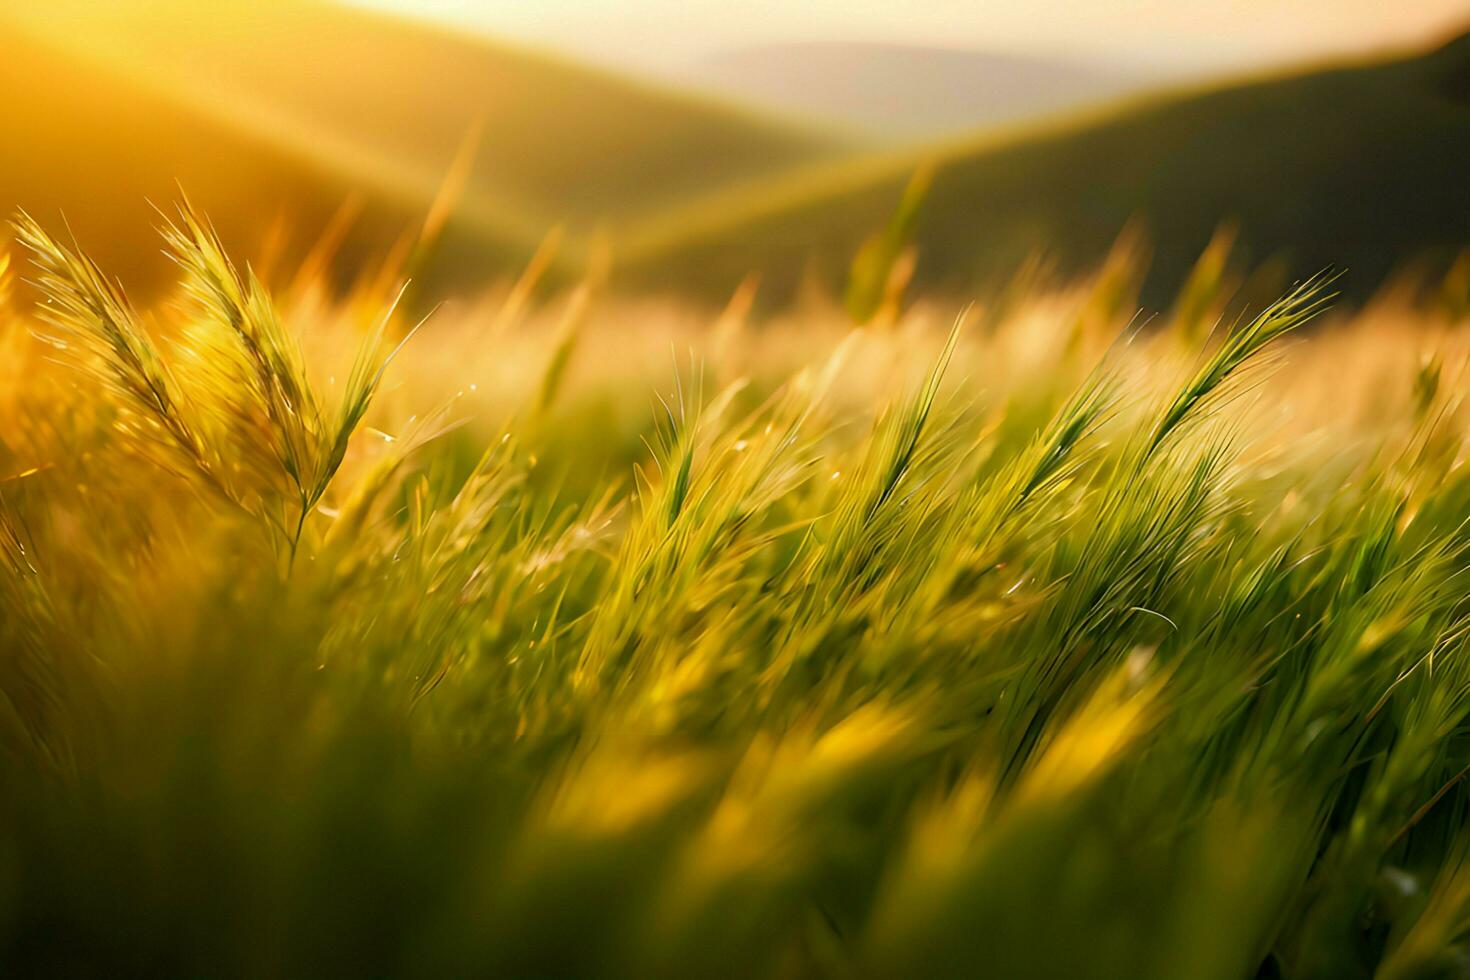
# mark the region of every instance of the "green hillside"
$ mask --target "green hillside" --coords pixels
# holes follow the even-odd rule
[[[1156,246],[1146,298],[1167,297],[1223,220],[1239,223],[1242,261],[1282,257],[1294,273],[1345,266],[1349,290],[1368,290],[1406,258],[1470,245],[1470,35],[1418,56],[1329,68],[1141,102],[1065,125],[956,143],[926,153],[819,169],[751,194],[731,195],[668,221],[625,254],[625,276],[635,283],[721,294],[752,270],[761,274],[767,297],[787,294],[810,269],[836,283],[863,239],[888,221],[912,172],[927,159],[939,167],[915,236],[919,251],[917,282],[932,287],[971,291],[1008,276],[1030,254],[1044,251],[1065,274],[1097,262],[1130,219],[1138,218]]]
[[[298,232],[297,253],[306,239],[320,233],[349,198],[355,195],[362,205],[342,257],[352,261],[380,251],[422,216],[422,191],[416,186],[392,187],[378,176],[344,169],[343,162],[320,156],[158,92],[134,80],[28,39],[10,45],[0,63],[0,88],[12,95],[0,101],[0,132],[26,135],[10,141],[0,163],[0,209],[23,208],[52,220],[62,212],[81,241],[132,287],[145,289],[170,269],[146,230],[158,220],[149,202],[166,205],[178,197],[180,184],[211,216],[230,243],[251,255],[275,226]],[[471,237],[488,262],[513,260],[525,250],[513,236],[484,226]]]
[[[107,266],[146,281],[162,269],[152,242],[139,238],[151,201],[171,201],[180,181],[220,225],[230,244],[248,250],[280,215],[301,233],[316,233],[349,196],[361,199],[364,210],[348,246],[383,250],[425,211],[460,150],[480,134],[472,172],[436,271],[472,282],[524,258],[552,225],[566,223],[573,233],[565,251],[574,262],[579,231],[634,222],[707,193],[763,178],[844,150],[839,141],[541,56],[315,0],[196,5],[170,0],[123,0],[108,4],[61,0],[0,12],[9,47],[0,64],[0,128],[27,138],[11,141],[0,167],[0,205],[76,215],[79,233]]]
[[[276,0],[239,4],[185,4],[175,0],[125,0],[101,6],[89,0],[58,0],[29,15],[38,29],[53,31],[71,44],[197,98],[209,99],[247,117],[271,121],[279,129],[420,172],[426,180],[437,180],[472,129],[482,134],[470,187],[540,233],[547,222],[632,219],[725,186],[780,172],[844,148],[836,138],[761,118],[722,104],[690,98],[534,52],[397,18],[317,0]]]

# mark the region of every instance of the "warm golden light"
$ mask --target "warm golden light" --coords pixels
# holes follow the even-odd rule
[[[1470,21],[1460,0],[0,0],[0,977],[509,977],[797,980],[1417,980],[1466,975],[1470,929]]]
[[[756,43],[875,40],[991,50],[1073,54],[1133,60],[1176,67],[1244,65],[1419,42],[1470,21],[1470,10],[1462,0],[1195,0],[991,0],[916,0],[902,4],[883,0],[493,0],[355,0],[362,4],[473,27],[630,67],[668,68],[725,47]]]

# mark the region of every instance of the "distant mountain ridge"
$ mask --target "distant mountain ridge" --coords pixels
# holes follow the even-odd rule
[[[1124,225],[1136,218],[1158,246],[1148,287],[1155,301],[1170,294],[1222,220],[1237,223],[1242,261],[1277,258],[1298,274],[1345,266],[1350,289],[1368,290],[1405,259],[1470,247],[1470,35],[1420,54],[1345,64],[1227,85],[1147,96],[1022,128],[873,151],[869,144],[491,42],[314,0],[197,5],[178,0],[48,0],[48,4],[0,7],[8,50],[0,63],[0,131],[11,137],[0,157],[0,213],[24,206],[49,221],[64,211],[85,246],[132,287],[162,281],[169,269],[146,230],[183,185],[243,257],[279,223],[307,237],[319,233],[348,198],[360,203],[338,267],[350,275],[422,218],[467,131],[480,125],[477,161],[430,269],[434,286],[460,287],[518,270],[553,224],[567,226],[556,269],[570,277],[583,270],[594,238],[612,243],[617,280],[628,287],[721,298],[753,271],[771,301],[790,296],[808,272],[839,286],[863,240],[888,223],[910,174],[928,162],[938,170],[917,224],[917,287],[969,293],[1006,278],[1033,253],[1044,252],[1062,273],[1084,271],[1099,261]]]
[[[833,120],[873,135],[910,139],[998,125],[1102,102],[1157,84],[1165,76],[1161,71],[1050,57],[926,46],[860,42],[816,42],[746,46],[720,51],[699,60],[680,75],[689,83],[760,107]]]
[[[1239,226],[1238,259],[1253,265],[1273,258],[1287,275],[1306,275],[1330,266],[1346,270],[1343,287],[1361,296],[1406,261],[1421,256],[1444,258],[1470,246],[1470,34],[1424,52],[1334,65],[1230,84],[1146,97],[1078,119],[950,142],[802,173],[670,218],[635,249],[625,271],[639,282],[723,295],[750,273],[758,273],[768,298],[789,295],[809,273],[839,285],[861,242],[888,222],[912,173],[926,163],[938,168],[918,221],[916,287],[967,293],[1004,281],[1033,254],[1046,254],[1061,273],[1083,272],[1101,260],[1123,227],[1136,221],[1156,245],[1145,297],[1166,303],[1222,221]]]

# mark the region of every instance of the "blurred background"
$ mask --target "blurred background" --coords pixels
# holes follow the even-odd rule
[[[345,288],[395,251],[408,252],[425,300],[515,276],[533,262],[549,282],[574,282],[594,268],[619,290],[721,304],[744,282],[772,306],[814,289],[840,295],[864,277],[968,296],[997,290],[1023,270],[1060,279],[1092,270],[1121,248],[1144,258],[1143,300],[1164,303],[1210,250],[1274,283],[1330,266],[1345,269],[1348,294],[1366,295],[1397,274],[1441,279],[1470,240],[1470,6],[1462,0],[1198,0],[1187,5],[1159,0],[919,0],[901,5],[871,0],[407,0],[210,2],[52,0],[0,9],[4,39],[0,205],[68,222],[82,244],[137,295],[157,289],[170,273],[149,230],[161,208],[187,193],[216,223],[226,243],[264,271],[327,268]]]

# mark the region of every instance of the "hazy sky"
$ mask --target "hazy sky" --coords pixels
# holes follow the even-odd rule
[[[1248,65],[1416,42],[1459,25],[1470,26],[1470,0],[354,0],[360,3],[439,18],[609,63],[660,69],[686,64],[709,50],[747,43],[808,40],[877,40],[1033,52],[1065,52],[1107,59],[1140,60],[1179,67]]]

